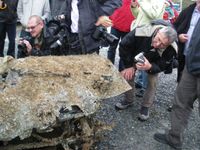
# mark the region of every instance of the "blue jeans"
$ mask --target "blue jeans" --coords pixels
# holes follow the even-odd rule
[[[119,40],[115,40],[114,43],[111,44],[109,48],[107,57],[114,65],[115,60],[116,50],[120,40],[121,39],[129,32],[123,32],[118,30],[114,28],[111,28],[111,34],[115,35],[118,39]],[[124,68],[124,66],[122,61],[120,58],[119,63],[119,71],[122,71]]]
[[[135,79],[135,83],[142,87],[144,89],[148,88],[147,87],[148,82],[147,78],[147,74],[146,71],[138,70],[138,73]]]
[[[6,36],[6,32],[7,33],[9,42],[8,48],[7,55],[9,55],[13,57],[15,57],[15,45],[16,29],[16,23],[10,24],[4,22],[0,22],[0,57],[3,57],[4,55],[4,48]]]

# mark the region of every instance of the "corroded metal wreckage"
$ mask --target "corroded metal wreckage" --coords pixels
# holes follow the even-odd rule
[[[29,57],[21,59],[14,59],[10,57],[0,58],[0,132],[1,150],[30,149],[35,149],[60,145],[64,150],[77,149],[89,149],[90,140],[94,135],[94,123],[92,119],[92,115],[99,108],[101,100],[115,96],[116,96],[130,89],[130,87],[124,79],[122,78],[117,70],[107,59],[97,55],[84,55],[80,56],[59,56],[37,57]]]

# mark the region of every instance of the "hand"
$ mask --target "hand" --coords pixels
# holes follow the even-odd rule
[[[20,39],[19,42],[19,44],[23,44],[23,42],[26,46],[27,54],[30,54],[32,50],[32,47],[30,43],[29,42],[29,41],[22,39]]]
[[[187,42],[188,38],[188,35],[186,34],[179,34],[178,39],[179,37],[179,41],[183,43]]]
[[[152,65],[150,63],[146,58],[146,57],[143,58],[145,59],[144,63],[138,63],[140,62],[136,63],[136,68],[139,70],[147,70],[151,69]]]
[[[109,27],[112,26],[112,20],[107,16],[100,16],[97,21],[95,25],[97,26],[101,25],[105,27]]]
[[[127,80],[131,80],[133,77],[135,73],[135,68],[133,67],[129,67],[131,68],[127,68],[122,71],[121,70],[121,75]]]

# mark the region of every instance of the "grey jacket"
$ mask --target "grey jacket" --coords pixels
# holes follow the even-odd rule
[[[28,22],[29,17],[33,15],[37,15],[42,17],[44,19],[48,18],[50,14],[50,9],[49,0],[19,0],[17,8],[18,19],[19,17],[20,21],[20,22],[25,28]]]
[[[121,5],[121,0],[103,0],[106,1],[101,3],[98,1],[104,1],[102,0],[79,0],[78,4],[79,14],[79,23],[78,27],[79,33],[79,38],[81,42],[81,47],[83,52],[84,50],[84,53],[88,53],[95,49],[97,49],[100,45],[100,41],[97,41],[92,38],[92,34],[93,34],[96,28],[95,24],[99,16],[104,16],[102,15],[110,16],[116,8],[120,7]],[[66,22],[70,30],[71,20],[71,0],[65,0],[65,5],[63,5],[64,9],[62,9],[64,14],[66,15]]]

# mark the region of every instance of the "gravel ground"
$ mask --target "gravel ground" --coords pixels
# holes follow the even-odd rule
[[[169,146],[164,145],[157,142],[153,139],[153,134],[159,131],[163,131],[170,127],[169,116],[169,112],[166,110],[170,105],[173,98],[176,85],[176,71],[175,69],[171,75],[160,74],[158,83],[155,103],[150,111],[150,116],[149,120],[145,122],[141,122],[137,119],[140,106],[142,98],[136,98],[133,106],[128,108],[127,110],[120,111],[116,111],[114,106],[116,102],[120,101],[124,98],[123,94],[119,96],[112,98],[104,100],[103,99],[101,107],[96,114],[95,118],[102,121],[109,125],[113,126],[112,131],[104,131],[102,134],[103,137],[100,142],[97,143],[94,149],[99,150],[172,150]],[[184,134],[185,137],[183,146],[183,150],[200,150],[200,118],[198,114],[198,105],[196,102],[193,112],[187,129]],[[100,52],[101,55],[106,56],[107,49],[103,48]],[[17,36],[16,41],[18,40],[19,32],[20,28],[18,25],[17,32]],[[117,66],[119,58],[117,56],[115,65]]]
[[[137,119],[140,106],[142,98],[136,98],[133,106],[125,110],[116,111],[114,106],[116,102],[120,101],[124,98],[123,94],[119,96],[112,98],[104,100],[100,109],[96,114],[96,118],[104,122],[109,125],[113,126],[112,130],[103,132],[102,135],[103,137],[101,141],[97,143],[95,149],[100,150],[168,150],[172,149],[167,145],[161,144],[154,140],[153,137],[154,133],[158,132],[163,132],[170,127],[169,116],[170,116],[167,110],[168,106],[170,106],[174,96],[174,92],[176,87],[176,71],[175,69],[172,74],[166,75],[160,72],[159,79],[157,89],[156,98],[155,102],[150,111],[150,117],[148,121],[142,122]],[[184,134],[184,139],[183,150],[200,150],[200,119],[198,111],[198,105],[196,101],[195,105],[194,110],[191,116],[188,127]],[[106,48],[101,51],[102,55],[106,56]]]

